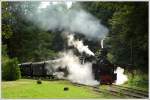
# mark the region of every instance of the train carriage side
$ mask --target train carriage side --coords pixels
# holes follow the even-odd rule
[[[31,77],[33,73],[31,65],[33,64],[30,62],[26,63],[19,64],[21,72],[21,76],[28,76],[29,77],[30,76]]]
[[[34,62],[34,64],[33,62],[31,66],[33,71],[33,76],[42,77],[48,76],[47,75],[47,70],[45,68],[45,62]]]

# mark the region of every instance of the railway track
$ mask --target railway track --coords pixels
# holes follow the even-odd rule
[[[79,87],[84,86],[91,88],[92,90],[98,93],[102,93],[109,94],[122,98],[120,97],[131,98],[139,98],[144,99],[148,98],[148,92],[146,91],[135,89],[128,87],[121,86],[117,85],[109,85],[106,89],[102,89],[98,87],[100,86],[91,86],[80,84],[73,83],[74,85]]]
[[[120,89],[124,91],[130,92],[138,95],[142,97],[148,97],[148,91],[146,91],[142,90],[129,87],[117,85],[113,85],[111,86],[119,89]]]
[[[142,99],[148,98],[148,92],[146,91],[141,90],[132,88],[131,87],[127,87],[118,85],[113,85],[109,86],[110,89],[109,90],[113,92],[117,92],[121,94],[126,95],[129,97],[140,98],[144,98]]]

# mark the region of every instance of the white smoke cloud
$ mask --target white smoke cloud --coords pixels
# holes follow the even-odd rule
[[[75,33],[79,33],[84,35],[89,39],[93,39],[94,37],[94,41],[96,39],[104,38],[107,35],[108,31],[108,29],[100,23],[100,20],[99,20],[93,16],[89,13],[84,10],[79,6],[78,5],[77,7],[78,3],[68,3],[63,2],[59,3],[55,3],[57,4],[50,3],[48,6],[47,3],[42,5],[42,4],[34,11],[33,12],[31,16],[27,15],[28,19],[32,21],[38,25],[41,28],[45,30],[52,30],[69,31]],[[40,7],[44,7],[43,8],[46,6],[46,9],[41,9]]]
[[[86,54],[94,56],[94,53],[88,48],[89,47],[84,45],[82,40],[76,40],[74,39],[74,35],[72,34],[70,34],[67,36],[68,40],[68,46],[73,46],[78,49],[79,52],[81,53],[85,52]]]
[[[66,51],[68,52],[63,52],[59,55],[61,55],[61,58],[59,59],[61,59],[59,63],[57,63],[61,68],[65,68],[65,66],[68,70],[69,74],[67,78],[69,80],[73,82],[87,85],[98,85],[99,83],[98,81],[94,80],[94,78],[92,74],[92,64],[90,63],[81,64],[79,58],[75,55],[74,54],[72,51]]]
[[[66,79],[61,72],[60,74],[60,72],[56,72],[57,77],[70,80],[71,82],[83,84],[88,85],[98,85],[99,83],[98,81],[94,80],[94,77],[92,71],[92,63],[87,62],[89,63],[81,64],[81,63],[78,56],[74,55],[73,51],[72,50],[63,52],[60,53],[60,58],[58,60],[54,60],[58,63],[52,66],[56,68],[60,67],[63,68],[67,68],[67,69],[69,73],[69,74]],[[73,46],[81,53],[85,52],[86,53],[90,55],[94,55],[94,53],[87,47],[89,46],[84,46],[83,42],[78,40],[76,40],[74,39],[74,35],[72,34],[70,34],[66,32],[65,35],[67,37],[68,41],[68,46]]]
[[[58,79],[65,79],[64,74],[63,72],[55,72],[53,75],[57,76]]]
[[[128,79],[127,75],[124,74],[124,69],[120,67],[117,67],[116,71],[115,69],[115,73],[117,73],[117,79],[115,83],[116,85],[120,85],[126,82]]]
[[[46,8],[49,4],[50,6],[50,2],[41,2],[38,8],[41,9]]]

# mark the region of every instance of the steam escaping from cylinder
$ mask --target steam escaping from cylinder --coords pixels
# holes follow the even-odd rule
[[[128,82],[128,78],[127,75],[124,74],[124,69],[120,67],[117,67],[116,71],[115,69],[115,73],[117,73],[117,79],[115,83],[116,85],[120,85],[126,82],[127,80]]]
[[[72,34],[70,34],[67,36],[68,40],[68,46],[72,46],[76,48],[77,48],[77,50],[81,53],[85,52],[86,54],[94,56],[94,53],[88,48],[89,47],[84,45],[82,40],[76,40],[74,39],[74,35]]]

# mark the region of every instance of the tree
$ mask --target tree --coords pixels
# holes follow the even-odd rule
[[[132,64],[134,67],[143,71],[148,71],[148,2],[86,2],[88,3],[83,3],[84,7],[86,8],[98,18],[104,21],[105,25],[107,25],[110,31],[109,32],[108,38],[105,40],[106,46],[110,48],[109,51],[109,55],[111,55],[111,60],[113,63],[120,64]],[[102,13],[100,12],[105,11]]]
[[[31,15],[33,11],[39,4],[39,2],[2,2],[2,8],[3,6],[2,13],[3,11],[2,15],[7,15],[4,13],[8,13],[10,15],[5,17],[3,17],[2,20],[2,25],[3,23],[2,30],[4,35],[2,36],[3,42],[3,44],[7,44],[8,49],[8,53],[9,57],[14,58],[12,57],[17,57],[20,62],[34,61],[38,61],[50,59],[56,56],[57,56],[57,51],[61,50],[62,48],[60,45],[64,43],[61,40],[60,35],[61,34],[56,34],[53,32],[43,30],[30,20],[28,20],[27,15]],[[6,25],[4,26],[8,25],[11,26],[9,30],[7,32],[8,28],[3,26]],[[56,43],[62,43],[59,45],[56,45]],[[8,37],[9,35],[9,38],[6,38],[6,36]],[[10,36],[9,33],[9,32],[11,32]],[[4,5],[8,4],[7,5],[7,6]],[[56,41],[59,40],[61,41]]]
[[[116,41],[114,39],[115,39],[119,40],[120,39],[116,45],[117,46],[115,50],[111,50],[113,51],[111,52],[116,54],[113,56],[119,59],[115,61],[119,62],[122,59],[120,58],[124,58],[124,63],[128,63],[132,64],[138,68],[144,71],[147,71],[148,67],[148,3],[146,2],[131,2],[133,3],[119,4],[119,9],[121,10],[116,11],[113,15],[111,20],[110,21],[112,33],[114,38],[110,43],[113,45],[114,45]],[[123,49],[124,47],[124,50],[120,50]],[[122,55],[117,55],[120,54]],[[116,53],[117,52],[119,53]],[[129,59],[131,60],[128,60]]]

